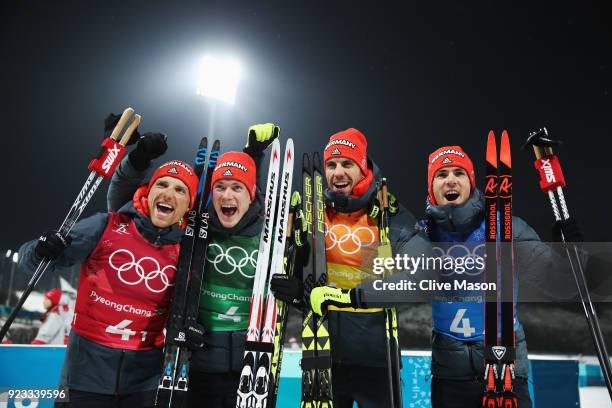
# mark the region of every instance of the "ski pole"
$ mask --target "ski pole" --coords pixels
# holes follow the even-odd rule
[[[552,146],[557,146],[561,142],[550,139],[546,127],[531,133],[523,147],[533,146],[536,158],[534,164],[540,175],[540,187],[548,196],[556,222],[568,220],[570,216],[563,190],[566,185],[558,157],[553,153]],[[612,369],[609,356],[596,312],[588,288],[579,250],[576,244],[566,242],[562,229],[561,236],[566,254],[575,280],[582,305],[593,340],[608,391],[612,401]]]
[[[125,152],[125,146],[142,119],[137,113],[119,141],[119,136],[134,111],[132,108],[126,108],[110,136],[103,140],[99,154],[88,165],[90,173],[58,231],[65,239],[91,199],[104,178],[110,178]],[[17,304],[0,330],[0,342],[4,339],[5,335],[33,289],[39,281],[52,261],[43,257],[27,285]]]

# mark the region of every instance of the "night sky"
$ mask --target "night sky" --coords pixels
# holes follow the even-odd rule
[[[369,154],[381,167],[398,199],[417,216],[422,216],[426,194],[426,164],[428,154],[441,145],[460,144],[473,158],[480,187],[483,181],[485,140],[489,130],[509,129],[513,150],[515,213],[526,219],[544,237],[548,237],[552,218],[548,202],[538,188],[532,152],[518,150],[530,131],[546,124],[552,136],[566,141],[558,152],[568,181],[567,197],[570,209],[582,223],[589,241],[612,240],[610,169],[612,92],[611,38],[607,10],[590,6],[553,3],[548,6],[460,2],[372,6],[325,2],[263,4],[216,2],[78,2],[20,1],[1,7],[0,46],[3,188],[2,211],[4,226],[0,239],[0,253],[59,225],[89,172],[85,168],[100,143],[104,117],[131,105],[143,117],[140,131],[162,131],[168,135],[170,147],[165,159],[179,158],[192,162],[197,142],[209,129],[209,104],[195,94],[197,61],[206,53],[229,54],[242,60],[243,73],[235,106],[218,105],[215,118],[215,137],[222,139],[224,151],[242,147],[249,124],[272,121],[282,126],[282,138],[293,137],[299,158],[304,151],[321,150],[332,133],[355,126],[369,138]],[[106,185],[88,211],[105,211]]]

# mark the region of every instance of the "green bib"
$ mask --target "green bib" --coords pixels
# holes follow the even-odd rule
[[[238,331],[247,329],[252,291],[257,261],[259,242],[259,235],[251,237],[237,236],[220,239],[213,238],[208,245],[205,270],[202,286],[199,308],[199,321],[207,331]]]

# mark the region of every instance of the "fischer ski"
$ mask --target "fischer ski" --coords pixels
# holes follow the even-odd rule
[[[287,140],[283,157],[283,172],[280,180],[281,186],[277,210],[276,207],[279,169],[280,165],[280,143],[277,138],[273,143],[265,200],[265,215],[258,256],[245,349],[244,362],[237,393],[236,408],[266,408],[273,406],[276,378],[280,373],[280,366],[273,366],[275,355],[277,364],[282,355],[275,352],[275,346],[282,347],[276,340],[280,326],[281,332],[284,323],[276,320],[285,313],[279,314],[279,305],[269,287],[271,276],[276,273],[283,273],[286,241],[290,208],[290,198],[293,175],[294,151],[292,138]],[[264,292],[266,296],[265,310],[263,303]],[[273,238],[274,246],[270,245]],[[262,327],[262,312],[264,316]]]
[[[540,176],[540,188],[548,196],[556,222],[568,220],[570,216],[563,189],[566,185],[558,157],[553,152],[552,147],[560,144],[562,142],[549,139],[547,128],[543,128],[538,131],[532,132],[523,147],[532,146],[534,150],[536,158],[534,165]],[[578,246],[574,244],[567,243],[562,233],[563,244],[577,287],[582,306],[593,341],[609,395],[612,401],[612,369],[609,356],[594,305],[589,292]]]
[[[487,291],[485,297],[485,378],[485,390],[482,404],[483,408],[518,408],[518,400],[513,391],[515,375],[514,371],[515,357],[514,316],[514,269],[512,219],[512,171],[510,146],[508,133],[505,129],[502,134],[498,160],[496,140],[492,130],[488,134],[486,156],[487,168],[485,194],[486,223],[485,228],[486,234],[485,282],[497,284],[497,291]]]
[[[128,107],[122,114],[117,124],[109,137],[103,140],[99,153],[88,165],[90,173],[60,227],[57,232],[65,239],[104,179],[110,179],[125,153],[125,147],[141,120],[141,116],[136,114],[121,137],[122,131],[127,124],[135,110]],[[0,330],[0,343],[4,338],[7,332],[28,297],[52,261],[44,257],[39,264],[15,307]]]
[[[320,317],[312,311],[311,307],[306,307],[303,315],[302,332],[302,393],[301,408],[333,408],[332,378],[331,367],[331,351],[327,315]],[[303,275],[304,289],[308,295],[314,287],[327,285],[327,264],[325,244],[325,228],[323,190],[323,180],[321,160],[319,155],[316,151],[312,157],[312,167],[308,155],[303,155],[303,175],[304,219],[306,226],[306,241],[309,252],[303,268]]]
[[[286,233],[286,243],[285,247],[282,272],[290,276],[294,276],[294,270],[297,253],[297,247],[302,245],[299,240],[302,227],[302,221],[300,209],[301,205],[300,197],[298,192],[294,192],[291,199],[288,222]],[[273,395],[269,400],[269,408],[275,408],[278,393],[280,378],[280,372],[282,361],[284,348],[283,347],[285,335],[285,323],[287,318],[288,308],[285,302],[277,301],[278,312],[278,316],[276,320],[276,326],[274,346],[274,352],[272,359],[269,384],[273,387],[272,391]]]
[[[156,396],[155,407],[179,407],[183,405],[189,386],[189,370],[191,351],[187,345],[188,332],[192,331],[201,337],[203,334],[197,322],[200,291],[203,277],[208,241],[208,226],[209,214],[207,209],[210,198],[210,183],[220,148],[220,142],[216,139],[208,155],[208,141],[205,137],[201,139],[195,161],[195,172],[199,179],[199,183],[194,208],[187,213],[187,223],[184,236],[181,242],[171,309],[167,324],[162,373]]]
[[[403,406],[402,397],[399,341],[398,336],[397,313],[395,308],[385,308],[386,318],[386,351],[388,374],[389,388],[391,407],[396,408],[400,408]],[[378,257],[384,259],[393,258],[389,234],[389,198],[386,178],[381,178],[377,183],[377,199],[380,207],[377,215],[380,244],[378,248]],[[391,271],[387,270],[384,277]]]

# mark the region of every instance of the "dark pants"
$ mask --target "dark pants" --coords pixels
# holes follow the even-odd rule
[[[481,408],[484,391],[484,384],[483,380],[450,380],[433,377],[431,387],[431,399],[433,408]],[[532,403],[529,394],[527,378],[519,377],[515,379],[514,391],[518,399],[518,408],[532,408]]]
[[[56,403],[54,407],[69,408],[152,408],[155,402],[156,390],[135,393],[123,395],[111,395],[94,393],[75,390],[71,389],[69,392],[69,401],[62,403]]]
[[[235,408],[236,405],[237,391],[240,375],[240,373],[205,373],[192,371],[190,374],[190,384],[186,404],[188,408],[202,407],[211,408]]]
[[[388,377],[388,372],[387,368],[381,367],[367,367],[342,365],[340,366],[334,366],[332,370],[332,389],[334,397],[334,408],[352,408],[354,400],[360,408],[390,408]]]

